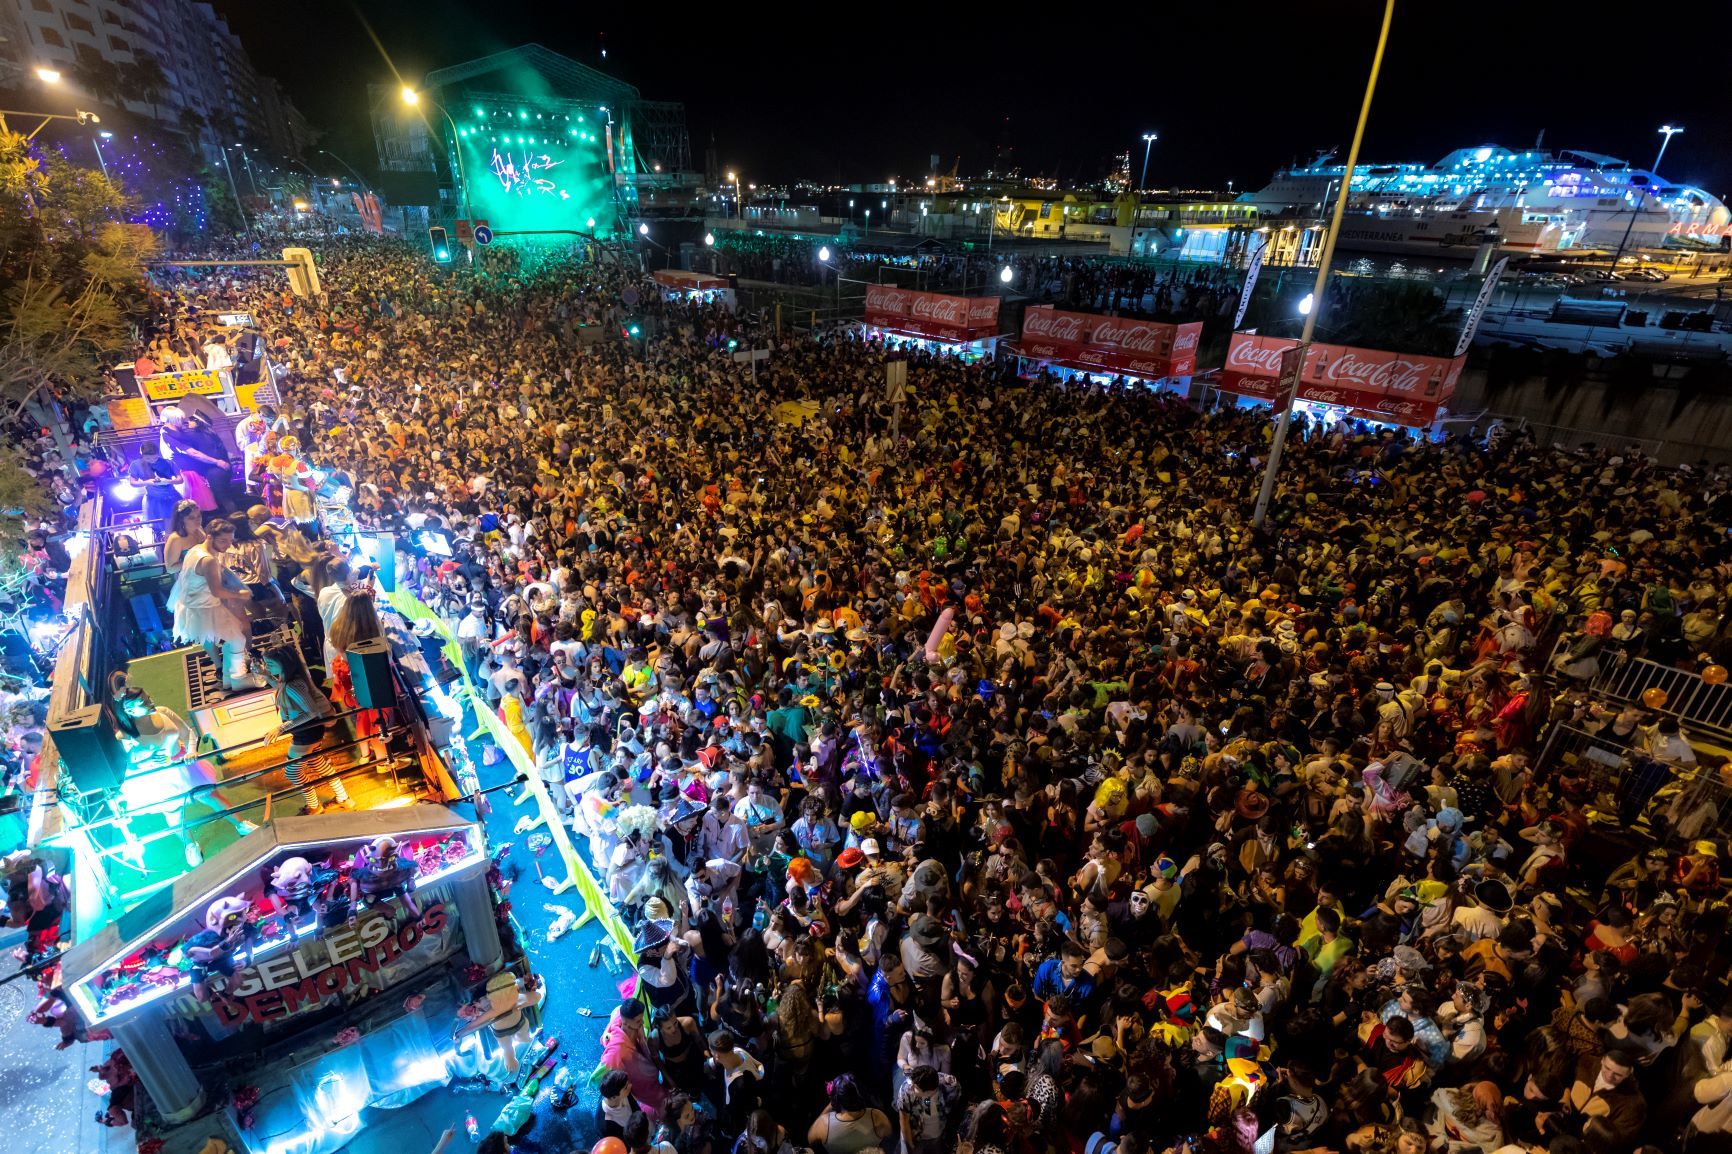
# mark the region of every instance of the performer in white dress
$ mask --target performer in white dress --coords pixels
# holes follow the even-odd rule
[[[220,556],[234,544],[234,528],[228,521],[216,520],[205,525],[206,540],[187,551],[169,600],[174,614],[173,633],[178,642],[203,644],[214,663],[223,671],[225,689],[236,690],[263,686],[263,680],[247,670],[246,652],[249,630],[244,604],[253,598],[246,584],[223,564]]]

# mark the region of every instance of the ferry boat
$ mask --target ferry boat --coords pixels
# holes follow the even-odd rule
[[[1349,208],[1337,243],[1347,250],[1470,257],[1488,243],[1505,252],[1523,254],[1691,249],[1720,250],[1727,245],[1732,212],[1717,198],[1699,188],[1671,183],[1655,173],[1606,154],[1577,151],[1513,150],[1490,144],[1456,150],[1434,164],[1357,165],[1350,178]],[[1327,216],[1346,169],[1326,153],[1307,165],[1279,170],[1267,186],[1238,198],[1268,214]]]

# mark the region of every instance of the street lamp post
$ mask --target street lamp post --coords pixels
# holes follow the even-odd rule
[[[220,147],[219,152],[223,161],[225,173],[230,184],[232,193],[236,202],[237,211],[241,216],[244,227],[250,231],[252,224],[248,217],[242,201],[229,159],[227,147]]]
[[[249,185],[255,197],[259,196],[258,185],[245,146],[237,143],[234,147],[240,152],[243,160],[243,167],[249,179]]]
[[[743,202],[739,177],[737,171],[730,171],[727,175],[728,182],[734,184],[736,192],[736,217],[743,220]]]
[[[1359,115],[1333,211],[1331,226],[1325,240],[1311,296],[1316,304],[1307,312],[1297,351],[1298,368],[1286,389],[1270,446],[1269,454],[1253,514],[1253,527],[1260,530],[1264,525],[1271,500],[1300,379],[1321,308],[1336,242],[1345,210],[1353,172],[1356,164],[1387,42],[1396,0],[1385,0],[1385,11]]]
[[[74,120],[80,125],[100,123],[100,117],[95,114],[76,108],[73,114],[54,114],[13,110],[0,110],[0,131],[10,131],[4,118],[9,115],[41,118],[41,123],[26,136],[26,140],[34,140],[35,136],[52,120]],[[52,67],[41,66],[34,69],[35,74],[39,80],[51,86],[61,84],[62,74]]]
[[[465,218],[470,216],[468,193],[468,187],[457,126],[447,109],[439,102],[418,92],[406,84],[401,90],[401,98],[406,105],[416,107],[424,99],[441,113],[452,131],[451,148],[456,160],[454,171],[459,187],[460,200]]]
[[[1158,133],[1149,132],[1142,135],[1142,139],[1145,144],[1145,155],[1139,185],[1139,192],[1147,188],[1146,176],[1152,143],[1158,139]]]
[[[1636,221],[1643,207],[1648,190],[1652,183],[1652,179],[1643,186],[1612,262],[1612,271],[1616,271]],[[1683,126],[1661,125],[1658,130],[1663,136],[1650,176],[1657,179],[1659,166],[1672,136],[1684,131]]]
[[[336,154],[322,148],[317,151],[323,155],[328,156],[339,164],[353,176],[364,192],[370,195],[370,189],[366,181],[359,171]]]
[[[840,268],[830,266],[831,250],[826,246],[821,246],[816,255],[821,268],[828,268],[833,273],[834,285],[834,302],[832,312],[832,324],[840,321]]]

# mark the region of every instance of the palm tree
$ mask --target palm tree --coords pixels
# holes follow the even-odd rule
[[[127,83],[122,67],[100,56],[81,47],[77,59],[72,68],[72,74],[75,81],[103,103],[113,106],[123,106]]]
[[[180,129],[185,134],[195,150],[201,148],[208,123],[207,117],[190,107],[184,107],[179,111],[178,120]]]
[[[123,66],[120,70],[123,81],[132,96],[150,105],[153,119],[158,119],[158,102],[163,91],[168,86],[168,78],[157,60],[148,56],[138,56],[134,63]]]

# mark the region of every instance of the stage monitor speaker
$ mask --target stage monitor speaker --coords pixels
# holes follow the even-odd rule
[[[346,651],[355,696],[359,707],[373,709],[394,708],[397,703],[396,687],[391,668],[389,643],[382,637],[359,642]]]
[[[62,772],[77,791],[88,794],[117,789],[122,785],[131,761],[104,706],[91,705],[50,720],[47,727],[61,762]]]

